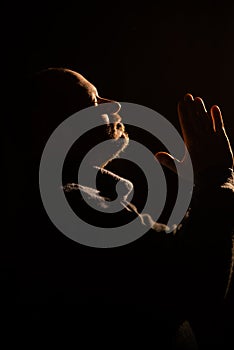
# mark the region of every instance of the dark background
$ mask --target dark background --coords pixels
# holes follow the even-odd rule
[[[234,126],[232,110],[234,69],[233,65],[234,5],[229,1],[198,1],[194,2],[180,1],[158,1],[151,4],[147,2],[100,2],[96,1],[86,2],[73,1],[59,2],[34,1],[30,3],[10,3],[3,5],[2,14],[4,27],[2,44],[7,43],[2,55],[11,69],[12,76],[24,77],[48,66],[63,66],[76,70],[81,73],[97,86],[100,95],[127,102],[135,102],[152,108],[161,113],[178,126],[176,107],[178,101],[187,92],[203,97],[208,108],[213,104],[218,104],[222,109],[228,133],[233,144]]]
[[[27,121],[24,117],[24,112],[17,109],[22,98],[27,105],[27,96],[24,92],[24,83],[26,78],[43,68],[54,66],[68,67],[81,73],[98,88],[99,95],[105,97],[125,102],[134,102],[152,108],[167,118],[179,129],[177,114],[177,103],[187,91],[203,98],[208,108],[217,103],[223,112],[224,122],[232,145],[234,148],[234,122],[232,105],[234,97],[234,51],[233,47],[234,31],[234,4],[229,1],[199,1],[195,2],[181,1],[158,1],[151,4],[147,2],[127,2],[69,1],[59,2],[33,1],[29,3],[21,2],[2,3],[2,74],[6,96],[6,111],[3,118],[4,125],[3,146],[6,151],[6,165],[7,169],[5,181],[8,190],[26,176],[21,161],[24,156],[19,150],[19,143],[26,140]],[[12,212],[12,199],[8,203],[9,212]],[[10,254],[6,260],[11,260]]]

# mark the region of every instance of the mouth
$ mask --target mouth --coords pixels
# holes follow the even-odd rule
[[[117,114],[113,114],[109,116],[108,114],[104,114],[101,116],[104,122],[107,126],[107,131],[108,137],[114,140],[117,140],[124,137],[125,129],[124,125],[125,124],[121,123],[122,118],[118,115]]]
[[[118,140],[123,137],[123,136],[125,132],[125,128],[123,124],[121,123],[111,123],[107,125],[107,130],[108,138],[115,140]]]
[[[113,124],[113,137],[116,141],[117,140],[122,137],[122,138],[125,136],[123,136],[125,132],[125,128],[124,124],[120,123],[121,122],[117,122]]]

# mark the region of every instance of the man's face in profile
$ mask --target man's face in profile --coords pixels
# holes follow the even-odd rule
[[[76,73],[77,78],[77,82],[79,82],[79,85],[82,86],[83,91],[76,91],[81,95],[83,95],[82,104],[81,102],[79,110],[86,108],[90,106],[98,106],[100,111],[103,122],[108,126],[109,133],[109,137],[116,140],[119,139],[124,131],[124,126],[121,122],[121,116],[117,113],[121,110],[121,105],[117,102],[109,99],[100,97],[97,90],[95,86],[89,82],[83,77],[80,74]],[[83,108],[81,107],[83,103]],[[81,100],[81,98],[78,99]]]
[[[102,119],[103,123],[106,127],[103,129],[105,134],[103,139],[111,139],[119,142],[114,142],[110,144],[103,153],[102,155],[98,154],[95,155],[95,159],[93,161],[100,164],[94,164],[102,167],[108,163],[108,161],[118,156],[121,151],[127,147],[129,140],[123,124],[121,122],[121,116],[117,113],[121,110],[121,105],[117,102],[109,99],[100,97],[97,90],[95,86],[88,81],[81,75],[78,73],[73,73],[77,79],[77,98],[79,94],[79,101],[83,101],[80,104],[79,110],[93,106],[97,106],[97,117]],[[83,108],[80,107],[83,105]]]
[[[64,121],[72,115],[78,113],[77,118],[82,117],[82,112],[79,116],[79,112],[90,107],[97,107],[97,126],[100,125],[100,119],[103,127],[99,127],[93,135],[92,141],[89,137],[81,146],[82,149],[89,145],[93,145],[95,141],[99,144],[105,140],[113,140],[102,154],[94,152],[93,165],[102,167],[110,160],[116,157],[128,144],[128,136],[125,131],[124,126],[121,122],[121,118],[118,113],[122,107],[119,103],[112,100],[103,98],[99,96],[96,87],[80,74],[72,70],[61,68],[48,68],[36,75],[36,87],[34,95],[36,96],[36,115],[33,115],[33,131],[35,147],[41,154],[42,149],[51,135],[60,123]],[[82,124],[82,120],[79,122]]]

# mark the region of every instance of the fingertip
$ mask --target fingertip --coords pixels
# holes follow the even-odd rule
[[[221,111],[218,105],[213,105],[211,108],[213,112],[221,114]]]
[[[218,118],[221,122],[222,120],[222,116],[221,111],[218,105],[213,105],[211,108],[211,112],[215,118],[216,119]]]
[[[204,103],[203,99],[200,97],[196,97],[195,96],[194,101],[202,103]]]
[[[192,94],[190,93],[186,93],[184,96],[184,101],[193,101],[194,99]]]
[[[223,122],[222,115],[221,111],[218,105],[213,105],[211,108],[211,115],[213,120],[214,126],[215,131],[221,130],[224,126]]]
[[[196,105],[204,109],[205,112],[207,112],[204,101],[203,100],[201,97],[195,97],[194,102],[195,100]]]
[[[160,164],[166,167],[172,171],[175,172],[177,172],[176,165],[175,166],[175,161],[179,162],[178,160],[168,153],[166,152],[159,152],[155,154],[155,158],[159,161]]]
[[[157,158],[159,161],[165,158],[165,156],[168,156],[168,153],[166,152],[161,151],[161,152],[154,153],[156,154],[154,155],[156,159]]]

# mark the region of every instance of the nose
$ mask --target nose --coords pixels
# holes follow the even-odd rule
[[[120,103],[116,102],[116,101],[100,97],[98,97],[97,100],[98,105],[103,104],[108,104],[102,107],[104,108],[107,114],[114,114],[118,113],[121,108],[121,107]]]

